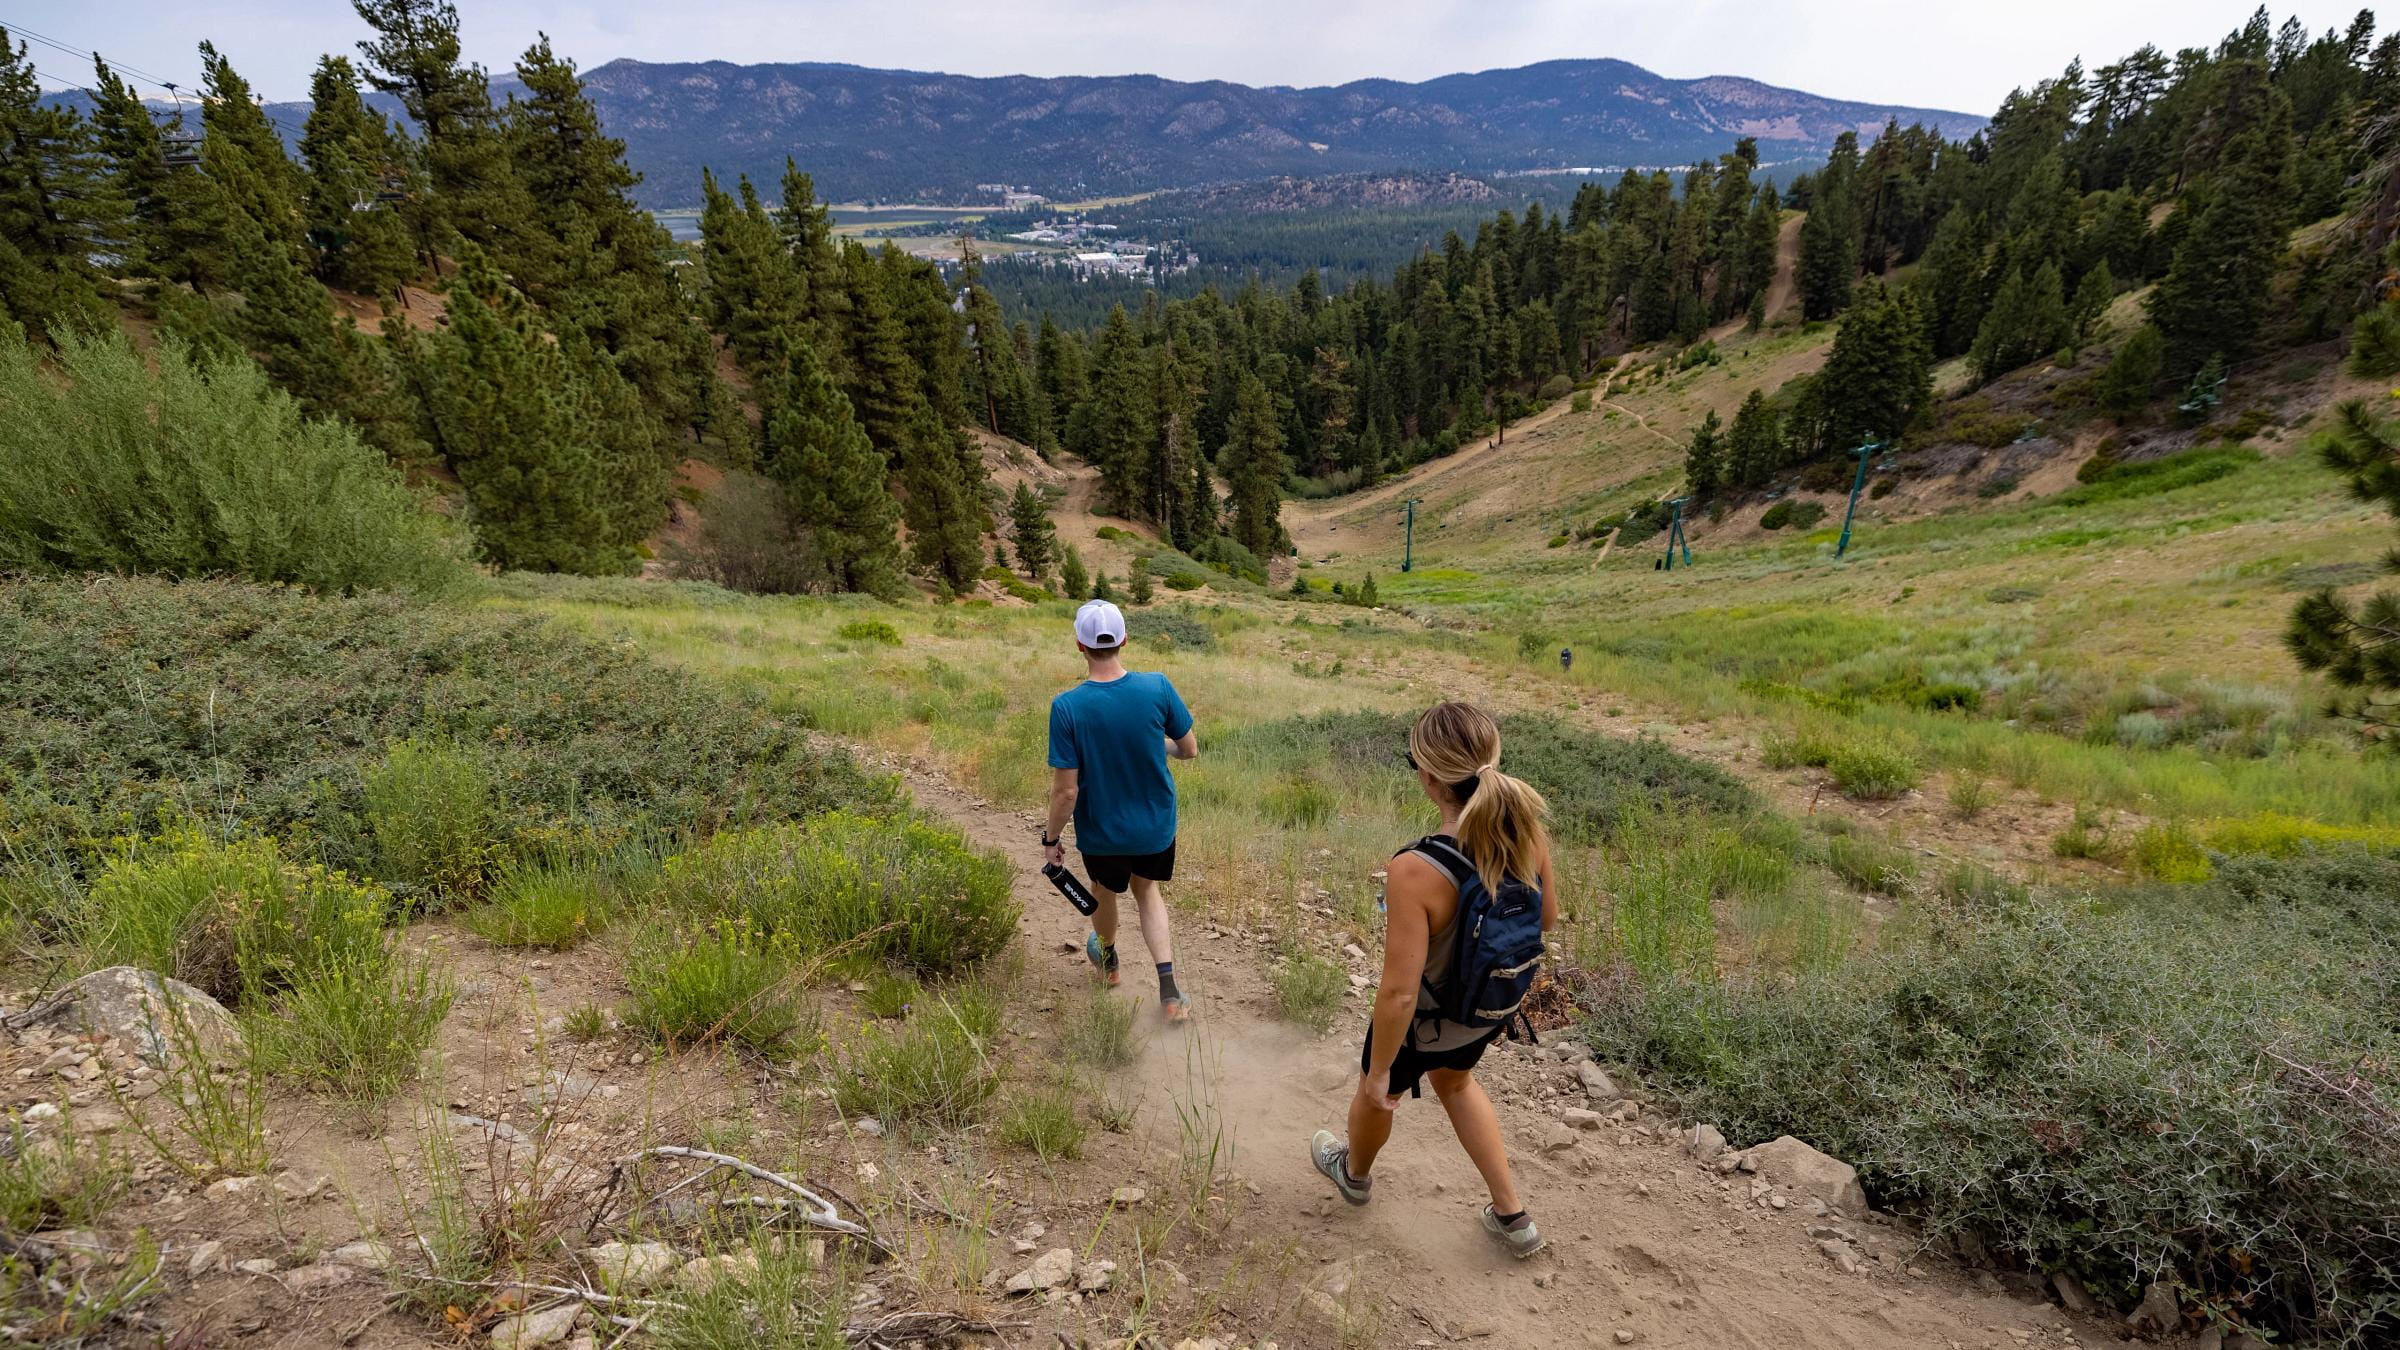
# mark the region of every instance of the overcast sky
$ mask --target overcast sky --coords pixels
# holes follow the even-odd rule
[[[825,61],[982,75],[1156,74],[1173,78],[1314,86],[1376,76],[1406,80],[1562,58],[1619,57],[1676,78],[1729,73],[1847,99],[1986,113],[2012,88],[2055,73],[2079,53],[2095,67],[2150,41],[2166,49],[2211,44],[2246,18],[2255,0],[1727,0],[917,0],[460,0],[467,57],[498,70],[542,31],[583,67],[626,56],[648,60]],[[345,0],[0,0],[0,21],[188,85],[198,81],[195,43],[210,37],[270,99],[300,98],[319,54],[350,51],[364,30]],[[34,63],[57,83],[89,80],[88,63],[34,42]],[[2347,23],[2356,3],[2291,8],[2314,30]]]

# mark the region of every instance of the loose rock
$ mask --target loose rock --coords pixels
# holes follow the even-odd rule
[[[489,1336],[491,1345],[507,1350],[552,1345],[565,1341],[572,1332],[583,1311],[581,1304],[571,1303],[557,1307],[522,1313],[503,1319],[492,1327]]]
[[[231,1013],[203,990],[165,976],[128,965],[97,970],[68,984],[39,1009],[29,1025],[66,1028],[115,1038],[154,1068],[174,1068],[186,1049],[195,1049],[209,1061],[237,1060],[243,1044],[241,1029]]]
[[[1858,1182],[1855,1168],[1825,1154],[1787,1134],[1745,1152],[1742,1158],[1793,1192],[1822,1201],[1826,1205],[1853,1215],[1867,1213],[1866,1199]]]
[[[1704,1162],[1713,1161],[1725,1150],[1726,1142],[1716,1127],[1710,1124],[1701,1124],[1694,1127],[1685,1137],[1685,1146],[1687,1153]]]
[[[1621,1098],[1623,1094],[1608,1073],[1587,1058],[1575,1065],[1575,1073],[1588,1099],[1597,1103],[1613,1102]]]
[[[654,1287],[670,1276],[680,1265],[678,1253],[665,1243],[613,1241],[584,1250],[583,1257],[599,1274],[609,1288],[623,1292],[640,1293]]]
[[[1004,1288],[1011,1294],[1046,1292],[1067,1284],[1074,1276],[1074,1252],[1069,1248],[1060,1247],[1047,1251],[1026,1268],[1008,1280]]]

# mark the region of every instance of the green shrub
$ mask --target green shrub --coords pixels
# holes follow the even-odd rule
[[[2400,850],[2400,826],[2384,825],[2336,826],[2269,811],[2255,815],[2212,822],[2201,831],[2200,842],[2210,851],[2235,856],[2257,855],[2286,860],[2313,850],[2352,846],[2381,851]]]
[[[1214,568],[1229,575],[1261,585],[1267,580],[1265,564],[1250,550],[1229,534],[1219,534],[1211,537],[1193,550],[1191,556],[1194,561]]]
[[[843,1071],[834,1084],[837,1103],[848,1116],[872,1115],[888,1123],[909,1122],[938,1126],[970,1124],[998,1087],[998,1076],[986,1047],[992,1029],[978,1011],[955,1000],[941,1000],[922,1008],[895,1029],[868,1025],[843,1050]]]
[[[1827,508],[1819,502],[1795,499],[1785,499],[1776,503],[1763,512],[1759,521],[1761,528],[1771,531],[1789,527],[1805,530],[1815,527],[1827,514]]]
[[[2287,860],[2238,859],[2207,884],[2130,892],[2106,905],[2004,898],[1934,908],[1885,926],[1872,950],[1824,970],[1719,980],[1707,974],[1604,984],[1588,1032],[1592,1047],[1635,1068],[1693,1119],[1713,1121],[1737,1147],[1788,1132],[1854,1165],[1875,1207],[1919,1215],[1931,1241],[1955,1236],[2035,1270],[2075,1270],[2105,1301],[2128,1307],[2152,1280],[2293,1342],[2363,1345],[2386,1339],[2400,1288],[2387,1219],[2400,1211],[2400,1158],[2389,1124],[2400,1093],[2400,1030],[2389,1014],[2400,932],[2369,920],[2400,884],[2400,858],[2351,850]]]
[[[23,1234],[96,1223],[117,1207],[131,1183],[132,1175],[113,1154],[106,1134],[79,1135],[65,1130],[39,1137],[12,1121],[0,1137],[0,1222]]]
[[[903,644],[901,636],[893,625],[884,620],[853,620],[840,625],[836,632],[837,637],[846,641],[865,642],[897,647]]]
[[[1305,951],[1292,954],[1271,975],[1279,1015],[1321,1034],[1331,1029],[1338,1014],[1344,997],[1350,988],[1347,973],[1340,964],[1324,956]]]
[[[1975,774],[1962,772],[1953,776],[1948,792],[1948,801],[1961,820],[1974,821],[1995,801],[1996,794],[1987,779]]]
[[[1260,798],[1260,813],[1263,819],[1284,829],[1307,830],[1319,828],[1332,817],[1336,804],[1333,792],[1322,784],[1306,779],[1294,778],[1270,786]]]
[[[1915,787],[1922,777],[1914,756],[1901,746],[1878,740],[1852,740],[1835,747],[1824,765],[1838,787],[1847,795],[1864,800],[1884,800],[1896,797]]]
[[[860,999],[862,1008],[872,1016],[888,1020],[901,1017],[925,997],[924,988],[913,978],[882,971],[869,979]]]
[[[1096,537],[1104,540],[1119,541],[1135,541],[1139,537],[1119,527],[1111,525],[1102,525],[1095,530]]]
[[[545,863],[512,866],[495,882],[489,899],[463,916],[464,925],[487,940],[504,947],[564,950],[573,947],[605,926],[608,896],[602,879],[588,869]]]
[[[1058,1042],[1070,1062],[1102,1069],[1120,1068],[1131,1063],[1138,1048],[1135,1032],[1136,1005],[1130,1000],[1093,992],[1063,1015]]]
[[[354,1101],[369,1103],[386,1101],[415,1078],[422,1055],[449,1011],[456,993],[449,980],[426,959],[393,961],[373,969],[334,969],[276,999],[274,1018],[251,1020],[249,1034],[260,1039],[261,1061],[267,1066]]]
[[[2116,849],[2111,836],[2113,827],[2107,812],[2093,806],[2078,804],[2068,825],[2051,839],[2051,851],[2055,856],[2071,859],[2105,860],[2115,856]]]
[[[1914,862],[1906,852],[1856,835],[1842,835],[1826,839],[1825,850],[1828,867],[1850,885],[1862,891],[1893,896],[1904,894],[1916,871]]]
[[[767,1240],[715,1254],[725,1259],[718,1277],[679,1289],[674,1301],[645,1316],[643,1343],[667,1350],[846,1350],[852,1343],[844,1329],[855,1311],[843,1266],[830,1262],[822,1269],[809,1259],[810,1243]]]
[[[999,1125],[1002,1142],[1029,1152],[1044,1163],[1081,1158],[1087,1127],[1075,1110],[1073,1097],[1062,1088],[1033,1089],[1016,1094],[1004,1107]]]
[[[760,474],[731,470],[706,498],[706,509],[697,514],[697,530],[687,539],[670,539],[667,546],[669,572],[679,579],[710,583],[730,590],[765,595],[792,595],[826,587],[827,573],[807,541],[795,537],[787,493],[782,485]]]
[[[2155,823],[2147,826],[2136,835],[2130,851],[2130,860],[2139,876],[2171,883],[2194,883],[2207,880],[2212,872],[2208,857],[2186,829],[2176,823]]]
[[[629,952],[625,974],[631,1000],[624,1019],[628,1027],[675,1046],[729,1040],[771,1055],[789,1050],[813,1024],[813,1012],[799,995],[799,976],[788,945],[742,921],[727,919],[691,928],[656,922],[639,933]]]
[[[1188,607],[1168,610],[1141,610],[1127,616],[1128,638],[1155,643],[1164,648],[1203,651],[1212,649],[1216,643],[1215,631]]]
[[[659,896],[669,907],[695,920],[738,919],[803,951],[879,960],[922,974],[944,974],[975,964],[1013,942],[1019,909],[1011,894],[1011,869],[997,853],[972,851],[955,832],[918,821],[878,819],[838,812],[808,823],[722,833],[700,847],[668,860]]]
[[[339,971],[379,970],[385,962],[388,895],[321,866],[288,862],[272,839],[253,838],[219,841],[188,827],[113,854],[85,892],[73,927],[93,967],[127,964],[174,976],[231,1005],[251,1006]]]
[[[1006,566],[987,566],[980,575],[984,580],[1001,586],[1005,593],[1016,599],[1030,603],[1043,603],[1055,598],[1048,591],[1027,582]],[[854,625],[845,625],[845,629]]]
[[[383,763],[363,772],[363,812],[375,842],[377,878],[417,898],[423,910],[472,899],[481,893],[492,855],[490,786],[482,765],[456,747],[409,738],[390,745]]]
[[[171,336],[146,356],[114,329],[102,336],[58,333],[54,379],[28,344],[0,338],[0,572],[101,571],[191,577],[237,575],[335,593],[390,588],[436,592],[468,577],[463,536],[448,519],[430,510],[380,451],[365,445],[344,421],[307,419],[258,364],[239,355],[201,358]]]
[[[1590,389],[1580,389],[1575,392],[1571,400],[1571,411],[1578,413],[1588,413],[1593,408],[1593,395]]]
[[[0,587],[0,656],[11,698],[0,712],[0,785],[21,840],[156,833],[197,810],[232,831],[278,835],[298,852],[360,874],[375,871],[374,840],[363,827],[365,775],[392,742],[411,737],[471,749],[491,782],[492,837],[504,841],[557,834],[563,821],[605,843],[634,836],[699,836],[735,820],[768,821],[893,800],[893,782],[867,776],[840,750],[811,748],[803,730],[754,700],[654,662],[626,644],[590,640],[545,621],[484,609],[421,606],[388,596],[335,598],[243,584],[24,580]]]

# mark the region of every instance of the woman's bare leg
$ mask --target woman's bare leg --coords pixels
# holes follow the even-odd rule
[[[1461,1144],[1487,1184],[1495,1210],[1502,1215],[1515,1214],[1523,1209],[1513,1181],[1500,1126],[1494,1107],[1470,1070],[1433,1070],[1426,1076],[1446,1111]],[[1353,1149],[1355,1155],[1357,1121],[1353,1110]]]

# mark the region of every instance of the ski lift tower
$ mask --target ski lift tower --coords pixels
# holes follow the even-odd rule
[[[1865,483],[1869,465],[1874,455],[1884,449],[1884,443],[1871,438],[1851,451],[1858,459],[1858,465],[1845,514],[1844,524],[1834,556],[1838,559],[1844,556],[1851,538],[1856,505]]]
[[[1412,497],[1405,500],[1404,504],[1405,512],[1404,560],[1400,571],[1407,573],[1413,571],[1413,526],[1416,509],[1421,503],[1421,499]]]
[[[1671,571],[1675,565],[1677,551],[1680,546],[1684,565],[1688,567],[1692,561],[1684,526],[1684,509],[1688,497],[1677,497],[1668,503],[1672,510],[1672,514],[1665,555],[1664,570]]]

